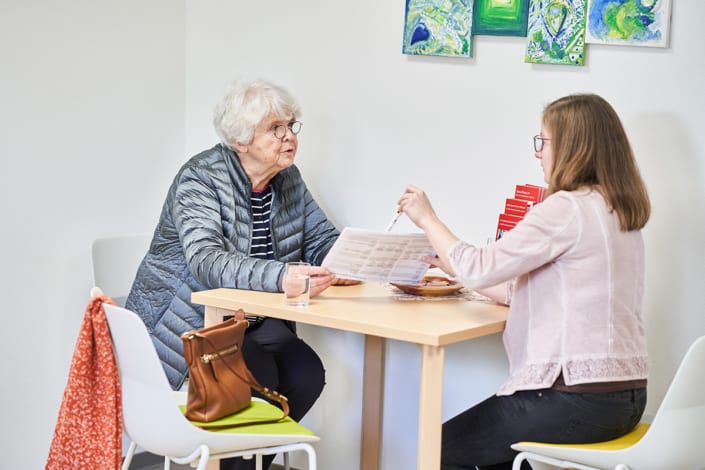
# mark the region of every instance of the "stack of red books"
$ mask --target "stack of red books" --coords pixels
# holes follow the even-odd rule
[[[544,187],[528,184],[516,185],[514,197],[506,199],[504,211],[499,217],[496,234],[496,240],[502,237],[505,233],[513,228],[518,222],[522,220],[528,211],[535,205],[543,201],[545,189]]]

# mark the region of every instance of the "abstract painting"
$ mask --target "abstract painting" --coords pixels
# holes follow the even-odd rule
[[[402,51],[404,54],[458,57],[472,57],[472,37],[470,33],[472,22],[472,0],[406,0],[404,39]]]
[[[671,0],[589,0],[586,27],[586,42],[604,44],[661,47],[667,47],[670,18]]]
[[[473,10],[472,35],[514,36],[525,37],[527,34],[527,27],[529,0],[475,0]]]
[[[527,39],[527,47],[524,62],[546,64],[584,65],[585,51],[585,12],[586,0],[530,0]]]

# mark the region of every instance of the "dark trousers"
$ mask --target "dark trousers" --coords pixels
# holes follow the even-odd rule
[[[261,385],[277,391],[287,397],[290,408],[290,416],[298,422],[313,405],[323,390],[325,383],[325,371],[322,363],[315,351],[296,335],[281,319],[268,318],[246,333],[242,351],[248,367]],[[246,470],[255,469],[254,460],[244,460],[240,458],[221,459],[220,470]],[[275,456],[263,456],[263,468],[267,469]]]
[[[497,470],[510,470],[516,452],[509,448],[511,444],[521,441],[533,441],[557,443],[587,443],[604,441],[620,437],[633,429],[640,420],[646,404],[646,388],[619,392],[599,393],[567,393],[549,389],[517,392],[510,396],[493,396],[444,423],[442,431],[442,470],[476,469]]]

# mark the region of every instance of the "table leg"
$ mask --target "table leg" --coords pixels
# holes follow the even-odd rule
[[[234,311],[210,306],[206,306],[204,314],[204,327],[212,326],[213,325],[222,322],[225,316],[231,316],[235,314]]]
[[[380,463],[380,445],[382,437],[382,427],[385,359],[385,338],[369,335],[365,335],[365,342],[364,367],[363,374],[362,421],[360,470],[378,470]]]
[[[421,345],[421,365],[419,409],[417,470],[432,470],[440,468],[441,454],[442,410],[443,384],[444,347]]]

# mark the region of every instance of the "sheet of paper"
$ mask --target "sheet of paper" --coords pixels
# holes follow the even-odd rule
[[[425,234],[402,234],[367,230],[356,228],[346,227],[324,260],[322,266],[326,267],[338,277],[365,281],[388,282],[407,284],[417,284],[431,266],[420,258],[425,255],[434,256],[435,254]]]

